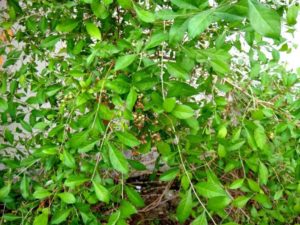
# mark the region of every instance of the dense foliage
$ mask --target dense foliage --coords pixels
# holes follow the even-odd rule
[[[196,225],[219,224],[300,224],[300,125],[299,72],[289,71],[280,63],[280,52],[289,52],[293,46],[282,36],[283,32],[293,33],[299,8],[296,3],[287,1],[229,0],[147,0],[143,1],[123,0],[79,0],[69,1],[39,0],[8,0],[7,7],[1,9],[0,72],[0,224],[44,225],[51,224],[172,224],[183,223]],[[149,183],[152,195],[145,195],[133,181]],[[170,201],[170,206],[161,210],[163,217],[150,215],[153,210]],[[164,189],[158,193],[159,186]]]

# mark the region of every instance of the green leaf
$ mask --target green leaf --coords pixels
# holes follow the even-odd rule
[[[119,140],[125,145],[131,147],[135,147],[139,145],[140,145],[140,141],[133,135],[130,133],[126,131],[122,132],[120,131],[116,131],[118,132],[115,132]]]
[[[163,42],[167,40],[169,38],[168,34],[164,32],[160,32],[160,33],[155,34],[152,36],[151,37],[148,43],[146,44],[145,49],[145,50],[153,48],[159,45]]]
[[[189,77],[188,73],[182,68],[179,64],[171,62],[166,63],[167,69],[170,75],[176,78],[181,79],[187,80]]]
[[[80,106],[86,103],[90,98],[88,94],[87,93],[83,93],[79,95],[78,94],[76,101],[76,106]]]
[[[86,153],[94,149],[94,146],[100,141],[95,141],[93,142],[88,144],[79,148],[78,147],[78,152],[81,153]]]
[[[221,139],[225,138],[227,134],[227,130],[226,125],[223,125],[219,127],[217,137]]]
[[[157,19],[164,20],[172,20],[176,18],[177,17],[182,16],[182,13],[178,12],[174,12],[173,10],[169,9],[164,9],[157,11],[155,15]]]
[[[258,183],[251,179],[247,179],[248,183],[249,186],[252,191],[256,192],[260,192],[260,187]]]
[[[189,189],[189,190],[186,194],[181,200],[176,210],[176,215],[178,219],[179,222],[182,223],[186,221],[190,215],[191,213],[193,204],[192,199],[191,189]]]
[[[41,131],[45,130],[45,129],[49,124],[45,122],[38,122],[40,123],[36,123],[33,127],[35,129],[41,130]]]
[[[91,23],[86,23],[86,29],[89,35],[93,38],[98,39],[96,40],[101,40],[102,38],[102,37],[101,33],[99,29],[95,24]]]
[[[130,0],[117,0],[118,4],[123,8],[125,9],[129,9],[132,8],[132,1]]]
[[[256,32],[264,36],[272,38],[279,39],[281,35],[281,24],[280,17],[277,12],[270,8],[260,3],[256,0],[248,0],[249,10],[249,18],[251,25]]]
[[[192,39],[199,35],[206,30],[209,26],[214,20],[214,18],[212,14],[212,11],[208,10],[209,11],[204,11],[196,15],[189,20],[188,27],[188,33],[190,38]]]
[[[4,132],[4,136],[5,140],[6,140],[11,144],[13,144],[14,140],[14,136],[10,130],[6,128],[5,128]]]
[[[171,149],[169,144],[165,142],[160,141],[160,143],[159,141],[156,145],[158,150],[160,154],[164,156],[168,156],[171,152]]]
[[[104,186],[99,183],[95,181],[92,181],[95,192],[98,199],[100,201],[107,203],[109,203],[110,199],[110,193]]]
[[[178,118],[181,119],[187,119],[193,116],[194,115],[194,111],[191,107],[184,105],[176,105],[172,112],[172,116],[173,115]]]
[[[259,164],[259,170],[258,177],[261,184],[266,185],[268,181],[269,171],[268,173],[268,169],[261,161]]]
[[[55,46],[56,44],[60,39],[60,37],[58,36],[52,35],[54,36],[50,36],[46,38],[41,42],[40,47],[43,48],[51,48]]]
[[[74,157],[66,150],[64,150],[62,156],[62,158],[64,165],[70,168],[73,168],[73,170],[76,166]]]
[[[138,6],[134,4],[133,6],[135,11],[136,11],[137,15],[138,18],[142,21],[146,23],[151,23],[155,22],[155,15],[151,12],[145,10]]]
[[[176,103],[176,98],[167,98],[164,100],[163,107],[166,112],[172,112],[175,107]]]
[[[5,213],[7,214],[3,214],[3,217],[4,221],[13,221],[20,220],[23,218],[20,216],[18,216],[11,213]]]
[[[64,32],[66,33],[70,32],[75,29],[78,25],[78,21],[76,20],[70,19],[68,19],[64,21],[56,26],[56,31],[60,32]]]
[[[48,224],[48,220],[49,208],[45,208],[40,215],[36,216],[34,220],[33,225],[46,225]]]
[[[121,223],[122,219],[121,221],[120,218],[121,214],[119,210],[117,210],[117,211],[111,214],[108,221],[107,225],[119,225],[119,224],[123,225],[125,224]]]
[[[168,90],[168,97],[187,97],[192,96],[198,94],[198,91],[193,87],[183,82],[174,81],[166,83],[169,85]]]
[[[185,121],[189,127],[196,131],[198,131],[200,128],[199,123],[197,119],[193,117],[186,119]]]
[[[169,32],[169,41],[172,45],[173,44],[181,42],[188,28],[189,20],[177,19],[176,19],[174,23],[172,25]]]
[[[89,179],[84,177],[73,175],[74,176],[70,176],[65,180],[64,184],[65,186],[73,188],[82,184],[88,181]]]
[[[30,195],[29,190],[29,178],[26,177],[28,176],[24,175],[21,181],[20,186],[21,193],[23,197],[23,198],[27,199],[29,196]]]
[[[121,213],[121,217],[124,218],[128,218],[132,215],[136,213],[137,213],[137,211],[135,207],[129,202],[125,200],[122,200],[120,204],[120,205],[119,209]]]
[[[102,2],[98,0],[92,0],[91,7],[93,14],[99,18],[100,19],[106,19],[109,15],[109,13],[104,4],[102,4]]]
[[[88,136],[89,136],[87,131],[82,131],[84,132],[75,133],[77,134],[72,134],[72,135],[69,142],[71,147],[71,148],[75,149],[83,145],[83,143],[86,143],[88,138]]]
[[[267,142],[267,136],[266,136],[264,128],[262,126],[258,126],[254,131],[254,135],[255,141],[257,145],[258,148],[262,150],[263,150]]]
[[[229,188],[232,189],[237,189],[241,187],[242,187],[243,183],[244,183],[244,179],[238,179],[234,181],[230,184]]]
[[[172,3],[182,9],[198,9],[197,7],[183,0],[171,0]]]
[[[217,197],[222,196],[226,197],[227,195],[226,191],[219,185],[211,182],[201,182],[197,184],[196,187],[197,192],[204,197],[209,198]]]
[[[105,84],[106,88],[107,88],[118,94],[124,94],[129,92],[130,90],[130,86],[127,82],[122,79],[117,79],[119,78],[115,79],[111,81],[107,81]]]
[[[192,225],[208,225],[205,212],[204,212],[194,220],[193,221],[191,224]]]
[[[21,120],[20,123],[21,125],[24,129],[25,130],[31,133],[32,132],[32,128],[31,128],[30,124],[23,120]]]
[[[8,105],[6,101],[2,98],[0,96],[0,113],[3,112],[4,112],[8,109]]]
[[[61,223],[66,221],[71,211],[71,209],[66,209],[68,210],[60,210],[56,212],[55,213],[52,218],[51,223],[52,224],[61,224]]]
[[[253,197],[253,201],[254,200],[261,204],[264,208],[271,209],[272,207],[272,203],[268,197],[267,195],[263,194],[257,194],[257,195]]]
[[[239,208],[243,208],[247,203],[250,199],[249,197],[245,196],[240,196],[236,198],[235,198],[232,203],[235,207]]]
[[[230,72],[230,65],[225,61],[221,58],[216,58],[218,57],[211,59],[210,63],[212,67],[214,70],[215,71],[221,74],[225,74]]]
[[[11,184],[8,184],[6,185],[0,189],[0,201],[6,198],[9,194],[11,190]]]
[[[59,193],[58,195],[62,201],[68,204],[74,204],[76,202],[76,198],[75,197],[72,193],[68,192],[62,192],[64,193]]]
[[[109,158],[112,165],[114,169],[122,173],[127,174],[129,169],[128,167],[128,163],[126,159],[123,154],[112,145],[110,144],[108,144],[109,148]]]
[[[227,196],[217,196],[219,197],[214,197],[209,199],[207,204],[207,208],[210,210],[217,211],[222,210],[226,209],[224,208],[229,205],[231,201],[231,199]]]
[[[128,198],[131,203],[137,207],[144,207],[145,204],[144,201],[138,192],[132,188],[127,186],[125,186],[125,191]]]
[[[115,67],[114,70],[116,71],[121,70],[126,68],[130,65],[136,60],[137,56],[136,54],[130,54],[132,55],[127,55],[119,57],[116,61]]]
[[[178,174],[179,173],[179,169],[177,168],[173,168],[168,170],[162,174],[161,175],[159,179],[162,181],[167,181],[174,180]]]
[[[135,169],[136,170],[140,171],[147,170],[146,166],[142,163],[137,160],[128,160],[129,163],[131,167]]]
[[[44,199],[52,195],[51,194],[48,190],[47,190],[41,187],[37,187],[39,188],[36,188],[35,192],[33,193],[33,197],[36,199]]]
[[[132,111],[133,108],[136,102],[137,98],[137,93],[134,88],[131,88],[130,91],[127,96],[126,101],[126,108],[131,111]]]
[[[101,104],[99,106],[99,116],[100,118],[105,120],[109,120],[113,119],[114,115],[114,111],[110,109],[107,105]]]
[[[287,11],[287,24],[290,25],[295,25],[297,22],[298,12],[299,10],[299,6],[295,5],[291,6],[290,6]]]

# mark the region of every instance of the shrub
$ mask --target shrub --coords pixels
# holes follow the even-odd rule
[[[124,0],[26,1],[8,0],[7,7],[1,9],[1,55],[0,119],[1,161],[0,194],[1,224],[111,224],[227,224],[299,224],[300,200],[299,119],[300,115],[299,72],[288,71],[280,60],[281,52],[290,52],[291,44],[280,34],[293,31],[299,8],[296,4],[276,3],[263,3],[256,0],[223,1],[183,0],[164,0],[141,1]]]

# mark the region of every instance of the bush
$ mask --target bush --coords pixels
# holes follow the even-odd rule
[[[1,224],[32,224],[36,225],[59,224],[174,224],[181,223],[197,225],[214,224],[299,224],[300,200],[300,137],[300,123],[299,72],[289,71],[280,62],[280,52],[289,52],[292,46],[282,35],[281,27],[293,34],[299,7],[282,3],[263,3],[256,0],[225,1],[181,0],[165,1],[161,0],[143,1],[122,0],[26,1],[8,0],[7,7],[1,9],[1,40],[0,119],[1,161],[0,194]]]

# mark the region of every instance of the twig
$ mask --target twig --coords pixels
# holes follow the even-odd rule
[[[161,195],[154,201],[146,207],[138,211],[141,212],[146,212],[150,211],[158,206],[161,202],[163,198],[172,185],[173,183],[173,181],[171,181],[166,185],[165,189]]]
[[[164,81],[163,77],[164,73],[163,68],[164,70],[164,62],[163,64],[164,56],[164,42],[162,43],[161,54],[161,69],[160,73],[161,87],[162,94],[163,100],[165,100],[164,85]],[[163,23],[163,28],[165,33],[165,20]]]
[[[108,124],[102,139],[99,147],[99,153],[100,153],[103,147],[104,143],[109,136],[110,136],[111,132],[108,135],[108,129],[109,131],[111,120]],[[96,163],[94,168],[93,173],[90,180],[92,181],[94,178],[98,165],[100,161],[100,157],[101,159],[100,155],[98,156],[97,157]]]
[[[189,183],[194,194],[204,211],[209,217],[214,225],[217,225],[216,221],[214,219],[201,200],[196,190],[189,174],[187,170],[183,159],[182,152],[179,146],[179,138],[177,134],[176,130],[171,119],[166,115],[166,116],[170,121],[174,135],[176,143],[177,143],[176,146],[179,154],[181,165],[187,178],[188,178]]]

